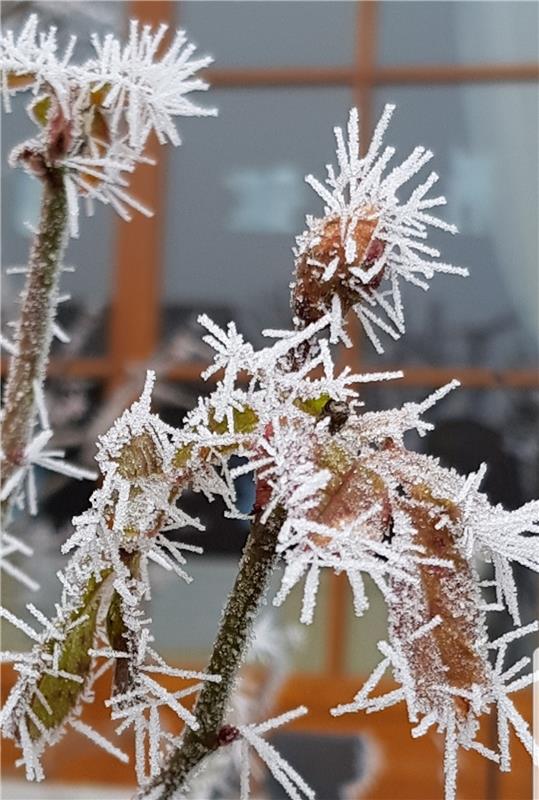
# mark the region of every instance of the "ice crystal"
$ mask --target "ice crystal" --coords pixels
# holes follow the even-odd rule
[[[283,626],[275,612],[269,610],[257,619],[254,625],[250,645],[230,698],[230,708],[220,740],[223,745],[229,740],[236,743],[231,747],[220,746],[208,758],[204,769],[190,778],[188,787],[184,791],[185,797],[191,799],[213,797],[216,793],[230,798],[238,794],[240,772],[245,771],[244,756],[239,741],[239,727],[260,723],[274,707],[276,699],[290,670],[292,651],[298,647],[302,638],[299,626]],[[252,760],[251,771],[257,777],[262,770],[256,751],[251,748],[250,754]]]
[[[128,176],[140,162],[154,163],[142,154],[150,134],[154,130],[161,144],[168,140],[177,145],[181,142],[174,123],[175,116],[214,116],[215,110],[198,107],[188,96],[191,92],[207,89],[208,85],[195,74],[211,62],[210,58],[192,59],[194,47],[187,42],[184,32],[178,30],[164,55],[158,54],[168,28],[162,24],[154,34],[149,26],[140,27],[136,20],[131,21],[129,40],[124,46],[110,33],[101,41],[95,33],[91,39],[97,55],[83,64],[71,64],[76,38],[72,37],[62,58],[57,54],[56,31],[51,27],[47,33],[38,31],[38,16],[32,13],[17,37],[10,29],[1,37],[2,88],[6,110],[10,110],[10,96],[19,91],[31,91],[34,97],[28,108],[30,116],[40,129],[38,137],[22,144],[12,152],[11,164],[19,163],[31,174],[41,178],[49,167],[62,167],[68,199],[71,235],[78,236],[78,199],[84,197],[90,213],[94,199],[109,204],[126,220],[130,219],[130,208],[147,215],[152,213],[128,193]]]
[[[33,554],[34,550],[18,538],[4,531],[3,530],[0,540],[0,569],[20,583],[33,591],[37,591],[39,584],[18,566],[11,562],[10,557],[14,554],[21,554],[30,558]]]
[[[102,42],[96,34],[91,37],[96,53],[96,59],[89,62],[83,67],[84,78],[94,84],[94,91],[110,85],[104,105],[112,117],[112,130],[116,130],[122,119],[126,121],[129,132],[129,145],[139,150],[143,147],[150,132],[154,130],[162,144],[167,140],[176,145],[181,144],[173,119],[178,116],[216,115],[215,109],[205,109],[194,104],[187,95],[193,91],[207,90],[208,84],[194,75],[213,61],[208,57],[192,59],[195,47],[187,42],[185,32],[177,31],[168,49],[161,58],[155,58],[169,27],[162,23],[154,34],[149,26],[143,26],[141,31],[137,20],[131,20],[128,43],[123,47],[112,34],[107,34]]]
[[[266,765],[276,780],[283,788],[288,796],[293,800],[301,800],[305,798],[313,800],[315,796],[314,792],[298,773],[278,752],[271,744],[263,739],[261,735],[288,723],[295,719],[308,713],[307,707],[302,706],[258,724],[240,725],[237,729],[240,738],[239,743],[241,750],[241,783],[240,794],[241,800],[247,800],[250,796],[249,780],[251,765],[248,748],[252,748]]]
[[[6,336],[2,334],[0,337],[0,346],[6,350],[11,356],[15,356],[17,353],[17,346],[10,340]]]
[[[397,340],[405,330],[400,288],[401,279],[427,290],[430,278],[437,272],[467,276],[467,270],[438,261],[439,251],[426,243],[429,226],[453,233],[457,228],[433,215],[430,210],[445,203],[445,197],[427,197],[428,192],[439,178],[434,172],[403,201],[398,198],[403,186],[431,160],[433,153],[419,146],[398,166],[386,172],[396,150],[392,147],[383,147],[383,138],[394,109],[393,105],[386,105],[365,156],[360,158],[358,112],[353,108],[349,115],[347,145],[342,130],[336,127],[338,171],[329,165],[325,185],[309,174],[306,180],[325,202],[325,217],[319,218],[307,217],[308,229],[297,239],[296,258],[296,281],[293,287],[293,306],[299,322],[311,322],[328,311],[336,293],[342,301],[344,313],[352,306],[377,352],[384,352],[375,327]]]
[[[92,686],[105,671],[114,669],[113,694],[108,702],[113,720],[120,720],[119,733],[134,724],[136,732],[136,770],[140,780],[144,780],[146,758],[150,758],[151,774],[155,773],[161,739],[166,738],[161,726],[160,711],[165,705],[173,711],[181,721],[197,727],[190,712],[181,705],[181,698],[197,690],[200,684],[175,692],[166,691],[156,679],[163,676],[200,680],[219,680],[219,676],[169,667],[151,646],[150,620],[143,616],[142,601],[150,592],[147,574],[148,552],[140,556],[140,579],[116,571],[125,551],[111,552],[113,545],[99,549],[100,541],[81,546],[64,572],[57,574],[64,589],[56,616],[50,620],[30,603],[28,609],[44,628],[41,634],[5,609],[0,610],[2,615],[36,642],[29,653],[6,653],[3,660],[13,660],[20,675],[1,712],[2,733],[15,741],[22,747],[22,759],[28,778],[39,780],[43,777],[40,761],[43,750],[61,738],[69,726],[86,735],[107,751],[125,761],[125,754],[80,719],[86,703],[94,701]]]
[[[473,750],[498,764],[502,771],[510,771],[509,724],[531,756],[536,760],[531,733],[526,723],[508,695],[530,685],[537,676],[532,673],[517,678],[518,673],[531,661],[526,657],[504,670],[504,660],[508,643],[538,629],[537,622],[512,631],[489,644],[484,636],[481,641],[483,674],[479,682],[466,685],[454,685],[438,670],[430,676],[429,694],[425,694],[423,686],[417,682],[417,668],[409,658],[411,650],[402,639],[396,637],[392,644],[381,642],[377,646],[384,657],[352,702],[335,707],[331,713],[335,716],[364,710],[368,713],[382,710],[402,701],[406,703],[414,737],[422,736],[435,726],[438,732],[445,734],[445,800],[452,800],[456,797],[458,749]],[[497,715],[498,750],[492,750],[477,739],[480,715],[490,713],[493,706]],[[417,627],[412,636],[412,644],[420,647],[424,654],[432,644],[429,634],[443,623],[438,616]],[[385,672],[390,669],[402,687],[384,695],[372,697],[371,692],[375,690]],[[491,666],[486,656],[488,648],[497,651],[495,666]]]
[[[472,558],[494,563],[498,608],[505,604],[518,623],[517,595],[510,568],[513,561],[538,570],[537,530],[539,502],[529,503],[511,513],[491,504],[479,488],[484,469],[466,478],[442,467],[435,458],[411,452],[404,447],[404,434],[413,428],[423,436],[432,426],[423,415],[458,383],[454,381],[422,401],[387,412],[365,412],[352,386],[369,378],[344,372],[336,376],[326,338],[313,344],[313,336],[331,330],[331,315],[326,315],[300,332],[270,332],[279,339],[273,346],[252,352],[235,330],[232,338],[211,326],[217,352],[216,363],[226,374],[209,398],[188,416],[182,437],[189,449],[192,470],[197,459],[219,458],[223,451],[233,446],[247,461],[230,473],[232,477],[252,470],[257,482],[257,502],[265,519],[277,506],[287,510],[277,545],[286,565],[276,603],[282,602],[294,584],[306,577],[301,621],[309,623],[313,618],[320,572],[324,568],[347,573],[353,591],[355,612],[360,615],[369,607],[362,576],[366,573],[375,581],[385,597],[390,617],[390,643],[382,646],[386,661],[357,700],[344,710],[358,709],[389,663],[404,686],[379,702],[380,707],[405,699],[412,719],[422,715],[447,734],[447,796],[451,799],[455,783],[455,747],[468,747],[506,764],[505,749],[496,755],[475,739],[479,717],[495,702],[503,728],[508,719],[526,744],[529,740],[524,723],[506,697],[501,672],[489,668],[485,610]],[[294,354],[308,342],[311,354],[300,369],[294,369]],[[527,684],[529,676],[510,683],[511,691]],[[382,373],[376,379],[399,377]]]
[[[238,751],[236,757],[240,767],[240,800],[250,800],[250,778],[252,767],[251,750],[264,763],[275,779],[282,787],[291,800],[314,800],[315,793],[296,770],[283,758],[273,746],[263,738],[263,734],[276,729],[308,713],[304,705],[298,707],[263,722],[244,725],[225,725],[221,731],[221,747],[230,744]],[[158,800],[161,795],[161,787],[145,790],[136,796],[150,800]]]
[[[109,703],[120,732],[131,726],[135,730],[137,774],[141,782],[158,774],[164,752],[178,740],[160,729],[159,709],[166,704],[183,723],[196,727],[196,719],[180,702],[193,688],[172,693],[158,683],[153,674],[185,676],[185,672],[167,667],[154,650],[142,602],[149,597],[148,561],[153,561],[188,581],[181,546],[169,541],[163,533],[183,525],[202,526],[177,507],[186,488],[203,493],[207,498],[222,497],[231,515],[237,514],[234,478],[251,471],[256,481],[255,511],[263,521],[278,508],[285,512],[277,546],[286,566],[276,602],[281,603],[295,583],[306,577],[301,621],[312,621],[321,569],[347,573],[358,616],[369,608],[362,575],[368,574],[382,591],[389,609],[389,643],[380,644],[385,659],[353,703],[334,713],[385,706],[403,699],[420,732],[435,723],[446,733],[447,795],[454,793],[457,746],[473,748],[507,766],[506,729],[509,722],[526,744],[526,726],[506,696],[530,679],[515,677],[523,664],[507,669],[489,667],[485,614],[472,556],[494,563],[499,598],[518,619],[517,598],[509,564],[515,560],[537,570],[539,563],[535,538],[539,503],[529,503],[512,513],[491,506],[479,487],[483,470],[466,478],[442,467],[436,459],[406,450],[403,439],[410,428],[424,434],[431,426],[422,416],[456,384],[450,383],[420,403],[410,403],[390,412],[365,412],[355,387],[370,379],[395,379],[400,373],[353,375],[348,368],[336,372],[326,336],[331,336],[331,313],[300,331],[272,333],[274,343],[255,351],[231,325],[226,333],[205,317],[201,319],[216,350],[215,368],[224,372],[214,389],[188,413],[180,430],[169,426],[150,410],[154,373],[149,373],[141,396],[100,439],[97,459],[103,476],[102,486],[93,493],[90,510],[74,519],[75,531],[63,549],[74,554],[61,580],[65,588],[58,619],[46,622],[46,646],[41,640],[35,645],[30,679],[22,677],[9,704],[7,732],[22,743],[29,774],[37,775],[39,750],[28,744],[29,711],[51,659],[56,680],[75,680],[62,670],[62,648],[50,642],[67,641],[63,630],[83,613],[92,581],[108,599],[106,633],[97,624],[89,637],[86,656],[116,661],[113,697]],[[239,725],[239,735],[265,759],[292,798],[305,789],[259,735],[263,728]],[[496,754],[475,740],[478,717],[496,703],[500,721],[500,754]],[[390,665],[403,686],[375,704],[368,695]],[[64,718],[77,720],[85,695],[82,689],[73,696]],[[94,667],[87,666],[81,675],[84,686],[90,682]],[[232,453],[243,461],[231,469],[227,462]],[[66,724],[63,716],[54,726],[54,736]],[[47,728],[38,741],[49,742],[52,734]]]
[[[463,526],[459,543],[469,559],[472,554],[494,563],[498,574],[498,594],[518,622],[518,612],[510,562],[515,560],[535,570],[539,567],[535,542],[526,535],[537,531],[538,503],[530,503],[511,513],[490,504],[472,476],[466,480],[453,471],[442,468],[435,459],[417,455],[403,448],[403,435],[413,428],[423,435],[432,427],[423,414],[459,383],[453,381],[420,403],[407,403],[401,409],[388,412],[365,412],[353,386],[371,380],[398,378],[401,373],[351,374],[348,368],[336,375],[327,340],[322,338],[300,370],[290,369],[290,356],[318,333],[331,329],[331,315],[326,315],[300,332],[280,332],[276,344],[256,352],[232,326],[227,335],[204,316],[201,321],[212,333],[205,339],[216,347],[215,366],[206,370],[207,377],[217,368],[225,371],[214,392],[187,416],[185,428],[177,435],[193,480],[202,486],[212,458],[230,489],[227,502],[234,501],[233,478],[253,471],[266,519],[278,505],[286,508],[287,516],[279,536],[279,547],[286,564],[282,587],[275,601],[279,604],[302,577],[307,576],[303,621],[311,622],[321,567],[347,573],[354,593],[356,613],[362,613],[368,606],[361,575],[367,572],[388,597],[392,596],[390,577],[412,581],[418,564],[447,567],[443,550],[427,553],[424,545],[413,542],[414,521],[399,499],[403,480],[420,485],[426,482],[435,495],[460,506]],[[346,417],[338,431],[332,430],[332,411],[339,402],[346,404]],[[229,472],[223,462],[223,454],[232,449],[246,461]]]
[[[68,95],[68,74],[69,64],[77,37],[72,37],[61,59],[57,54],[56,28],[52,25],[47,32],[38,30],[39,20],[37,14],[31,14],[16,38],[12,30],[7,29],[0,39],[2,71],[1,75],[3,96],[6,110],[10,110],[10,95],[30,88],[35,95],[45,86],[50,86],[65,109]]]
[[[19,461],[19,466],[5,483],[0,494],[0,498],[2,502],[12,495],[20,507],[26,506],[32,515],[37,515],[37,496],[34,471],[36,466],[80,480],[86,479],[95,480],[97,476],[96,472],[70,464],[64,460],[64,451],[56,449],[45,449],[53,434],[50,425],[42,388],[38,381],[34,381],[34,397],[41,430],[35,434]]]

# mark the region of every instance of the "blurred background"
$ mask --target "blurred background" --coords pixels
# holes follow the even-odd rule
[[[356,328],[354,350],[340,356],[356,370],[403,369],[406,377],[391,386],[365,388],[363,399],[373,410],[420,398],[455,376],[463,385],[431,413],[437,430],[414,445],[467,473],[489,463],[485,486],[492,500],[513,508],[539,493],[538,261],[538,5],[534,2],[274,1],[4,2],[3,25],[17,28],[31,10],[39,11],[44,24],[57,24],[61,40],[76,32],[81,59],[89,54],[89,34],[94,30],[125,35],[129,17],[184,28],[202,55],[211,54],[216,61],[206,73],[212,89],[196,101],[219,109],[219,118],[180,120],[183,147],[155,148],[159,166],[141,168],[132,179],[133,194],[157,212],[152,220],[138,216],[128,225],[103,206],[81,225],[81,237],[69,245],[63,288],[72,298],[60,306],[60,321],[71,341],[55,343],[47,392],[57,446],[65,448],[72,461],[92,466],[95,439],[139,392],[148,366],[157,370],[156,407],[174,425],[206,389],[198,377],[211,356],[201,341],[196,316],[204,311],[221,324],[232,319],[257,344],[263,327],[288,327],[293,238],[303,230],[305,213],[321,213],[321,202],[304,182],[305,173],[323,174],[334,153],[333,125],[346,123],[349,107],[359,106],[364,146],[386,101],[398,104],[387,138],[403,158],[417,143],[430,147],[448,205],[442,215],[459,226],[460,236],[438,236],[444,260],[470,269],[470,279],[436,276],[428,293],[405,291],[408,334],[379,357]],[[295,593],[272,623],[288,631],[275,646],[281,678],[272,702],[280,709],[306,703],[313,713],[303,722],[301,738],[279,744],[298,760],[322,751],[334,779],[331,789],[322,784],[320,799],[350,798],[430,800],[441,796],[441,754],[434,739],[411,740],[404,712],[398,707],[372,717],[329,718],[327,708],[351,697],[378,660],[377,641],[386,637],[384,608],[373,587],[371,611],[361,620],[354,620],[346,581],[327,575],[314,624],[296,635],[301,595]],[[159,575],[151,612],[158,647],[171,662],[204,666],[246,534],[244,525],[221,518],[221,510],[188,496],[185,507],[207,521],[208,533],[177,537],[205,545],[206,555],[189,563],[194,582],[189,588]],[[40,608],[52,610],[58,591],[59,546],[70,530],[70,518],[85,508],[93,486],[41,475],[42,514],[37,522],[20,517],[15,524],[41,556],[32,562],[32,574],[41,584]],[[33,133],[22,99],[2,119],[2,259],[4,268],[25,264],[39,205],[39,186],[23,173],[5,167],[10,148]],[[517,800],[530,796],[531,771],[518,742],[513,773],[507,777],[472,755],[462,760],[461,798]],[[117,783],[120,798],[131,773],[81,742],[74,762],[60,746],[50,758],[48,774],[58,781]],[[22,276],[10,274],[3,278],[3,327],[16,318]],[[518,577],[525,602],[524,622],[535,617],[536,586],[525,572]],[[30,597],[6,577],[3,586],[6,604],[22,613]],[[5,797],[34,797],[29,788],[8,783]],[[13,648],[24,643],[6,627],[3,646]],[[241,487],[246,512],[253,500],[248,480]],[[498,613],[491,626],[502,631],[506,621]],[[79,796],[96,799],[98,790],[83,788]],[[267,784],[265,797],[279,797],[276,787]]]

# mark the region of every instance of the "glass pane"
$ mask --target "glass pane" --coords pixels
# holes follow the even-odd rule
[[[304,182],[304,175],[311,171],[320,174],[334,151],[333,126],[345,121],[352,98],[350,90],[318,88],[212,91],[212,102],[220,109],[217,120],[186,120],[183,126],[185,146],[170,153],[165,249],[164,312],[168,324],[162,335],[168,337],[180,331],[184,315],[205,312],[225,320],[235,319],[246,334],[256,340],[261,328],[290,326],[289,289],[293,266],[291,251],[295,236],[303,230],[305,213],[322,213],[321,201]]]
[[[451,0],[429,0],[425,2],[383,2],[378,4],[380,18],[379,63],[386,65],[409,64],[448,64],[522,62],[537,61],[539,48],[538,31],[538,7],[536,3],[516,0],[485,0],[481,2],[455,2]]]
[[[115,216],[113,210],[98,203],[93,218],[81,213],[80,239],[70,239],[65,258],[65,265],[75,267],[75,272],[63,273],[60,292],[70,294],[72,298],[59,307],[58,320],[72,340],[71,344],[55,342],[54,349],[61,356],[98,355],[106,351],[106,321],[113,277]],[[27,262],[32,235],[26,223],[36,226],[39,217],[40,185],[20,169],[12,169],[6,166],[8,156],[14,146],[35,135],[35,127],[24,110],[29,98],[22,94],[12,99],[12,112],[2,114],[2,183],[3,197],[11,199],[2,206],[2,263],[4,268],[23,265]],[[58,41],[63,48],[72,32],[79,37],[73,62],[91,57],[93,53],[89,38],[91,32],[113,31],[121,36],[127,15],[127,5],[121,2],[99,2],[90,4],[79,2],[24,3],[6,2],[2,9],[3,24],[16,30],[23,24],[33,5],[37,7],[43,27],[55,24],[58,28]],[[16,317],[18,294],[23,284],[23,276],[11,276],[3,281],[2,309],[6,322]]]
[[[501,503],[508,508],[513,508],[536,497],[539,491],[539,390],[480,389],[460,388],[451,393],[431,410],[429,418],[437,427],[422,440],[423,449],[439,456],[445,466],[453,466],[462,473],[474,472],[484,461],[488,467],[484,487],[492,502]]]
[[[380,591],[370,578],[365,577],[365,588],[369,603],[369,608],[363,617],[359,618],[354,613],[351,591],[347,592],[347,609],[346,618],[343,622],[346,632],[345,668],[347,672],[354,673],[363,676],[368,676],[381,660],[380,652],[377,646],[380,641],[387,640],[387,612],[385,603]]]
[[[124,0],[95,0],[91,4],[83,0],[48,0],[44,2],[37,0],[3,0],[1,12],[3,25],[15,30],[26,21],[29,14],[38,13],[42,29],[55,25],[57,29],[57,40],[61,49],[66,46],[71,35],[75,34],[78,38],[74,61],[81,60],[94,56],[95,52],[90,42],[90,34],[95,31],[101,36],[107,32],[112,32],[116,35],[123,35],[128,14]]]
[[[304,673],[322,672],[327,666],[328,658],[327,644],[329,639],[329,590],[332,576],[328,570],[322,570],[315,613],[311,625],[304,625],[299,622],[303,600],[304,580],[294,588],[280,610],[282,614],[282,621],[293,631],[297,633],[297,646],[292,652],[292,666],[295,672]],[[280,585],[280,576],[278,582],[274,580],[275,589]],[[273,591],[267,596],[271,599],[274,595]]]
[[[189,555],[186,569],[194,581],[189,585],[161,569],[152,569],[151,576],[153,589],[150,615],[153,621],[152,632],[156,639],[156,648],[163,657],[173,663],[206,663],[219,625],[221,610],[233,584],[237,571],[238,563],[236,559]],[[203,533],[197,542],[203,545]],[[179,607],[183,610],[178,614]]]
[[[334,66],[353,63],[357,30],[357,4],[352,2],[294,2],[241,2],[228,0],[224,2],[179,2],[175,4],[178,26],[186,29],[189,39],[195,43],[203,54],[210,53],[215,59],[215,68],[236,67]]]
[[[159,569],[152,569],[153,592],[150,613],[158,652],[171,662],[181,664],[206,664],[218,628],[222,609],[237,574],[238,558],[218,558],[204,554],[200,556],[189,556],[186,569],[194,581],[188,586],[176,577]],[[311,626],[299,626],[303,586],[296,587],[281,609],[272,608],[271,601],[280,586],[280,570],[274,574],[268,593],[267,607],[261,611],[261,616],[270,615],[275,621],[276,629],[282,634],[283,660],[290,660],[290,670],[315,673],[324,669],[325,649],[325,630],[327,614],[328,575],[322,575],[316,614]],[[204,545],[204,533],[198,543]],[[181,606],[182,614],[176,613]]]
[[[418,143],[434,149],[433,169],[442,176],[438,185],[449,204],[439,214],[460,227],[458,236],[434,232],[431,241],[441,250],[442,260],[470,269],[470,278],[435,275],[427,293],[405,283],[403,294],[408,333],[395,343],[384,335],[385,357],[379,358],[370,345],[363,349],[370,363],[483,366],[497,369],[536,366],[538,357],[537,188],[537,96],[534,86],[508,84],[492,86],[430,87],[388,87],[376,92],[377,113],[388,100],[398,105],[386,139],[403,157]]]

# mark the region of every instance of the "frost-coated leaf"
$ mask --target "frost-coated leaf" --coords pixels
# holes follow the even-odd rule
[[[357,534],[383,541],[389,529],[390,517],[389,496],[383,480],[377,473],[368,467],[368,459],[352,459],[350,455],[335,442],[330,442],[327,447],[317,450],[316,463],[323,469],[328,470],[331,476],[324,488],[320,491],[318,503],[309,513],[308,518],[316,522],[338,530],[353,529],[358,522]],[[375,515],[369,515],[368,525],[361,528],[360,520],[373,508],[379,507]],[[320,545],[329,544],[331,539],[314,533],[314,541]]]
[[[59,675],[44,674],[36,687],[36,692],[31,703],[31,709],[41,724],[47,729],[58,728],[75,708],[89,675],[92,659],[88,652],[93,644],[103,585],[108,575],[104,574],[100,582],[92,578],[83,597],[81,607],[70,614],[68,626],[73,628],[67,631],[61,644],[57,644],[53,638],[47,650],[52,656],[56,647],[60,649],[57,658],[58,672],[72,675],[80,680],[75,680]],[[30,717],[27,722],[31,739],[38,739],[41,733]]]
[[[427,484],[405,486],[405,491],[409,492],[409,500],[401,500],[400,507],[407,512],[413,527],[412,542],[422,548],[426,561],[430,559],[447,561],[447,566],[428,563],[418,563],[417,570],[419,581],[417,585],[392,580],[394,600],[390,605],[390,644],[394,636],[408,663],[413,678],[416,701],[424,713],[428,713],[440,703],[454,702],[457,716],[466,716],[470,703],[463,696],[443,697],[442,686],[457,690],[471,691],[474,685],[484,686],[487,680],[485,619],[480,610],[481,600],[472,567],[460,551],[458,543],[463,537],[462,519],[458,507],[451,501],[433,496]],[[437,619],[437,624],[420,636],[416,636],[419,621],[427,621]]]

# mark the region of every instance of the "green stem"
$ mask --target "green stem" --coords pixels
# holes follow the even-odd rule
[[[26,449],[32,438],[36,408],[34,382],[41,382],[47,366],[52,338],[52,323],[56,312],[61,262],[66,243],[67,213],[67,201],[64,181],[61,170],[49,167],[43,180],[43,192],[39,228],[33,240],[16,339],[17,352],[11,361],[4,394],[3,419],[1,427],[1,435],[4,460],[0,485],[2,490],[23,463]],[[14,494],[13,490],[5,500],[4,510],[9,510]]]
[[[186,728],[180,747],[172,754],[162,772],[146,790],[161,786],[163,788],[158,800],[170,800],[176,791],[184,785],[192,771],[202,760],[219,746],[218,734],[225,720],[231,693],[234,687],[237,672],[242,662],[252,625],[261,605],[277,560],[276,546],[280,529],[284,520],[284,511],[277,508],[264,524],[258,515],[253,521],[233,588],[229,596],[214,645],[207,673],[221,675],[221,683],[206,681],[201,691],[194,712],[200,728],[196,731]]]

